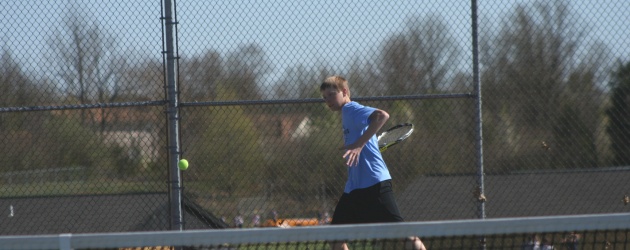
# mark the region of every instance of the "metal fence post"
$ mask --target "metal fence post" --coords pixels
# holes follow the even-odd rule
[[[166,84],[167,114],[168,124],[167,128],[168,132],[168,157],[169,179],[170,226],[171,230],[183,230],[182,198],[181,189],[181,179],[180,172],[177,166],[179,159],[179,113],[178,94],[176,71],[176,65],[177,55],[175,52],[175,42],[174,27],[177,23],[174,17],[174,5],[172,0],[167,0],[163,2],[164,6],[164,14],[162,18],[164,27],[164,43],[166,47],[162,55],[166,57]]]
[[[473,82],[475,97],[475,126],[476,138],[477,174],[477,188],[478,216],[482,221],[486,216],[485,211],[484,178],[483,153],[483,127],[481,86],[479,68],[478,32],[477,0],[471,0],[471,25],[472,43],[473,75]],[[480,238],[481,249],[486,249],[485,237]]]

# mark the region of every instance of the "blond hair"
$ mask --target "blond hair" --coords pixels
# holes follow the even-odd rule
[[[326,78],[322,83],[320,86],[320,91],[323,91],[329,88],[330,88],[334,89],[338,91],[342,91],[344,89],[348,90],[347,91],[347,95],[350,96],[350,90],[348,85],[348,81],[344,78],[340,76],[336,75],[335,76],[331,76]]]

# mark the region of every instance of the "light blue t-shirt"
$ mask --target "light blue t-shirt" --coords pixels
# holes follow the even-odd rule
[[[349,193],[353,190],[361,188],[366,188],[383,181],[391,179],[391,176],[379,150],[377,140],[375,134],[363,148],[357,165],[352,167],[348,166],[348,177],[344,191],[345,193]],[[354,143],[366,130],[370,122],[368,118],[376,109],[371,107],[364,106],[356,102],[348,102],[342,108],[342,122],[344,138],[344,145],[348,145]]]

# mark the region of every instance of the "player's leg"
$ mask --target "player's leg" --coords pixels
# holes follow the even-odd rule
[[[422,241],[417,237],[413,236],[406,239],[408,240],[405,243],[405,249],[420,250],[426,250],[426,248]]]
[[[367,216],[365,223],[399,222],[405,221],[404,220],[398,208],[393,192],[391,180],[386,180],[361,191],[365,191],[361,195],[361,200]]]
[[[394,195],[391,181],[388,180],[380,183],[379,188],[373,195],[378,196],[377,203],[370,206],[373,208],[371,212],[375,215],[373,215],[376,222],[403,222],[404,220],[398,208]],[[418,237],[412,236],[405,239],[405,249],[426,250],[426,248],[421,240]]]
[[[346,243],[338,242],[332,244],[332,250],[349,250],[349,249]]]
[[[351,195],[344,193],[339,200],[335,209],[333,215],[331,222],[331,225],[336,225],[356,223],[356,212],[355,205],[352,199]],[[332,250],[348,250],[348,245],[344,242],[335,242],[331,244]]]
[[[356,218],[357,210],[357,206],[352,195],[344,193],[340,198],[334,210],[332,219],[331,223],[332,225],[351,224],[358,223]]]

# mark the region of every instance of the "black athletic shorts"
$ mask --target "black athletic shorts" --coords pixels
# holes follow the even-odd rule
[[[391,180],[387,180],[376,184],[367,188],[353,190],[349,193],[344,193],[341,197],[335,209],[331,224],[348,224],[369,223],[392,222],[400,222],[404,221],[399,211],[394,197]]]

